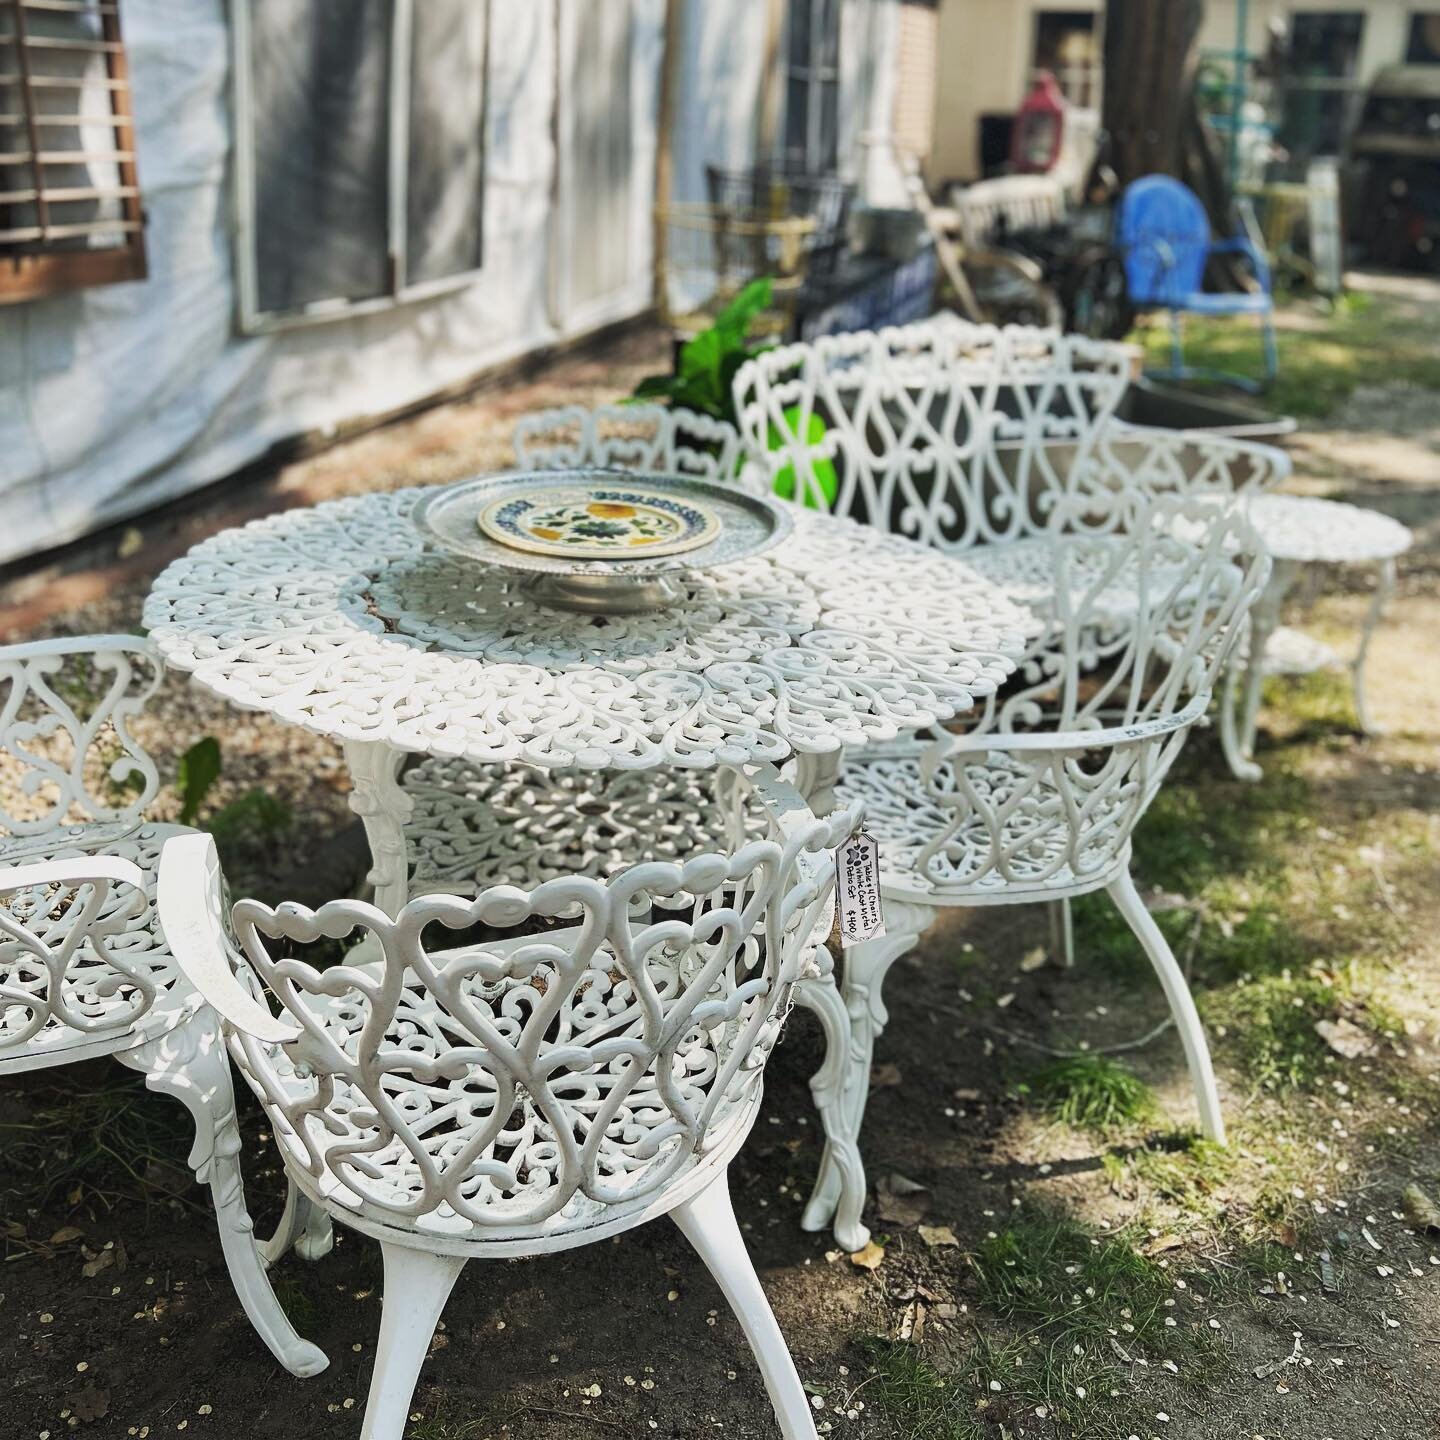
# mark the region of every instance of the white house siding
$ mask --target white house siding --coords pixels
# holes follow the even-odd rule
[[[489,141],[486,159],[484,269],[474,284],[442,298],[260,336],[236,334],[231,219],[230,41],[224,0],[126,0],[123,16],[133,84],[140,177],[148,217],[149,279],[0,308],[0,561],[69,539],[222,477],[287,437],[392,410],[564,335],[595,316],[558,316],[551,256],[555,213],[554,117],[557,24],[574,25],[574,5],[632,4],[635,17],[631,86],[636,144],[628,265],[634,275],[608,316],[643,310],[646,303],[661,0],[493,0],[488,89]]]

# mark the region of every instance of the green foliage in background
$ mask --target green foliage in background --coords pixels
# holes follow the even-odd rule
[[[761,278],[748,283],[716,317],[714,323],[685,342],[678,351],[675,373],[649,376],[642,380],[634,391],[633,399],[661,401],[736,424],[732,390],[734,377],[743,364],[771,343],[752,344],[748,336],[754,320],[770,306],[773,286],[769,278]]]

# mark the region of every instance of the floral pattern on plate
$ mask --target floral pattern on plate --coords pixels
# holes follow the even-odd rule
[[[511,495],[495,501],[481,512],[477,520],[481,532],[510,547],[539,553],[601,559],[674,554],[695,549],[713,539],[720,529],[719,517],[697,503],[658,491],[604,486],[557,492],[552,489],[533,496]]]

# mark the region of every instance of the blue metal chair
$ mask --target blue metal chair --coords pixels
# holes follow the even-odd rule
[[[1253,392],[1262,386],[1230,372],[1190,368],[1184,362],[1181,314],[1186,312],[1207,315],[1256,315],[1261,319],[1267,384],[1278,374],[1270,268],[1261,246],[1252,238],[1253,218],[1242,212],[1245,228],[1229,240],[1212,241],[1208,216],[1199,198],[1186,185],[1166,175],[1151,175],[1131,184],[1122,198],[1118,232],[1130,298],[1138,308],[1166,308],[1171,317],[1172,359],[1170,369],[1152,372],[1157,378],[1225,380]],[[1210,255],[1236,252],[1248,258],[1259,285],[1259,292],[1215,293],[1203,290],[1204,275]]]

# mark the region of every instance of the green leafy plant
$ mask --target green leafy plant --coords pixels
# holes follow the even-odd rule
[[[215,813],[205,826],[220,844],[224,844],[248,834],[266,838],[285,830],[291,822],[292,813],[286,802],[257,787],[245,793]]]
[[[284,801],[256,787],[211,814],[204,827],[220,841],[229,841],[248,833],[270,836],[283,830],[291,823],[291,813]],[[219,739],[207,735],[189,748],[180,758],[176,784],[181,796],[180,823],[191,825],[196,824],[205,801],[221,774],[222,757]]]
[[[221,754],[219,740],[213,736],[206,736],[191,746],[180,758],[176,782],[181,798],[180,822],[186,825],[194,825],[206,797],[220,775],[221,767]]]
[[[750,332],[755,318],[771,306],[773,284],[767,276],[748,283],[717,316],[713,324],[684,343],[678,350],[675,373],[645,377],[631,396],[636,400],[660,401],[737,424],[733,395],[734,377],[744,363],[768,347],[772,342],[751,343]],[[796,499],[809,508],[829,508],[839,490],[836,470],[829,460],[817,457],[811,463],[814,485],[800,485],[793,464],[783,465],[776,473],[773,490],[781,499]],[[813,449],[822,442],[828,430],[821,416],[810,414],[801,437],[801,409],[797,406],[785,409],[784,418],[791,434]],[[786,446],[786,438],[775,425],[768,427],[767,446],[772,452]]]
[[[677,353],[675,373],[648,376],[635,389],[633,399],[662,401],[734,423],[736,419],[732,390],[733,378],[743,364],[771,343],[753,344],[748,337],[753,321],[771,305],[772,281],[766,277],[749,282],[717,315],[712,325],[684,342]]]

